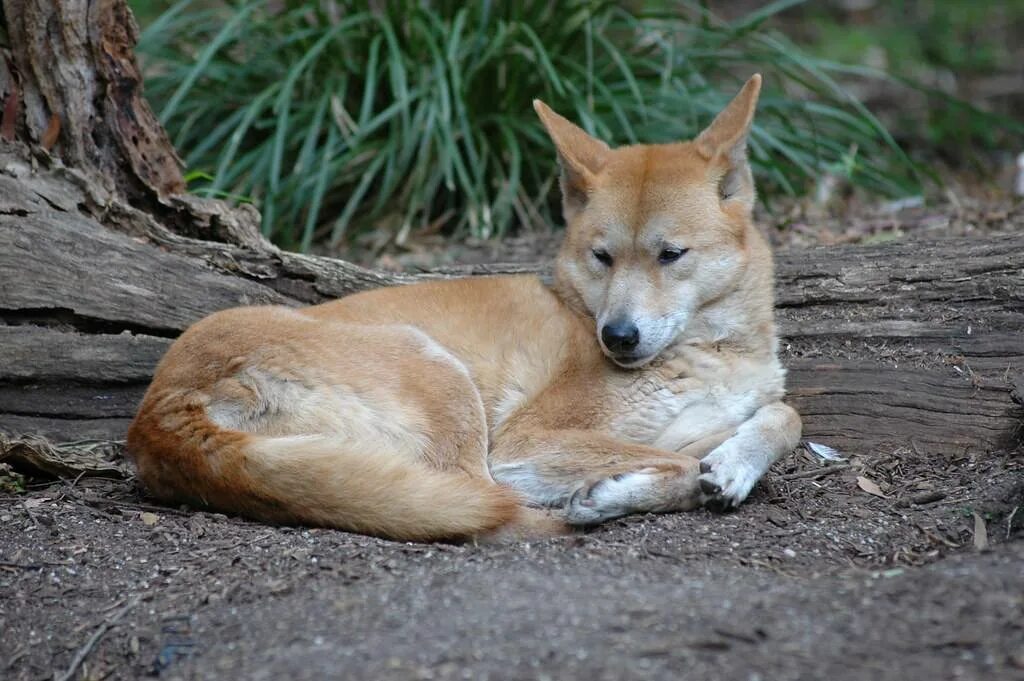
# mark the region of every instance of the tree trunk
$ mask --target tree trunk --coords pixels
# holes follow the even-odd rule
[[[367,270],[339,260],[281,252],[259,236],[256,210],[183,195],[180,161],[141,94],[141,82],[132,51],[138,30],[122,0],[1,0],[10,46],[0,63],[3,117],[0,121],[0,432],[43,435],[55,440],[120,439],[160,356],[179,332],[206,314],[235,305],[273,303],[293,306],[315,303],[369,288],[430,278],[523,270],[499,266],[404,275]],[[1024,355],[1024,235],[791,251],[778,256],[778,310],[792,402],[804,416],[805,437],[855,455],[903,445],[945,455],[1015,447],[1020,439]]]

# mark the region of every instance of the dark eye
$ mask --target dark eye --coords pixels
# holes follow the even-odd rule
[[[668,264],[674,262],[687,253],[689,249],[669,247],[670,248],[665,248],[659,253],[658,258],[659,263],[664,264]]]
[[[608,267],[612,266],[613,262],[613,258],[606,250],[602,249],[593,249],[592,253],[597,260],[604,265]]]

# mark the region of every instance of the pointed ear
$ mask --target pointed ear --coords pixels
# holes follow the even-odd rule
[[[755,200],[755,190],[747,155],[747,140],[754,115],[762,81],[760,74],[755,74],[746,83],[739,93],[714,120],[694,141],[700,154],[709,161],[714,169],[722,200],[741,200],[752,208]]]
[[[589,191],[594,186],[594,179],[603,167],[610,151],[607,144],[590,136],[580,128],[555,112],[538,99],[533,102],[534,108],[545,127],[557,150],[561,169],[561,186],[563,198],[563,209],[564,217],[567,222],[585,205]]]

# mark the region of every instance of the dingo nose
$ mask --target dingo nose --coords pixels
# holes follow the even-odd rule
[[[606,348],[612,353],[621,354],[632,352],[638,346],[640,338],[639,330],[634,323],[626,321],[605,324],[601,331],[601,338]]]

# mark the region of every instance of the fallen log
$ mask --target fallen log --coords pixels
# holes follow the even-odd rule
[[[0,162],[0,278],[0,364],[0,430],[13,434],[29,432],[56,439],[121,438],[159,357],[177,334],[202,316],[230,306],[269,303],[301,306],[376,286],[402,284],[424,278],[480,273],[476,270],[404,275],[370,271],[339,260],[279,252],[265,243],[260,249],[175,235],[150,219],[139,219],[130,230],[114,231],[93,218],[85,195],[59,181],[63,169],[37,167],[12,178],[8,169],[21,163],[9,148]],[[1011,398],[1024,367],[1024,235],[821,248],[780,253],[778,257],[778,312],[792,401],[804,416],[806,437],[855,454],[893,446],[913,446],[944,454],[1010,448],[1018,441],[1022,407]],[[494,266],[483,273],[525,269]]]

